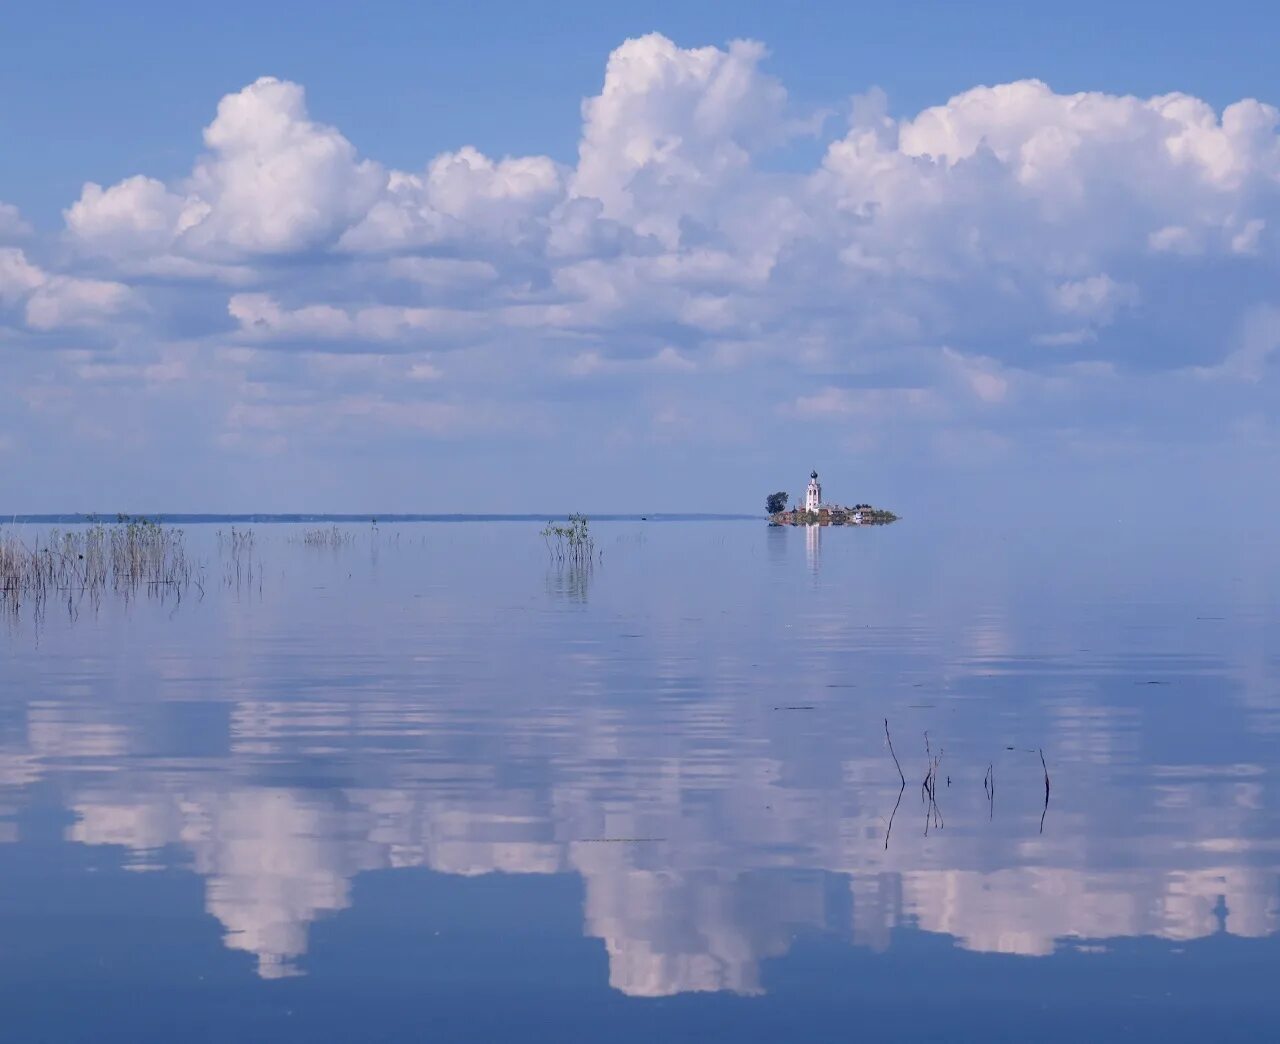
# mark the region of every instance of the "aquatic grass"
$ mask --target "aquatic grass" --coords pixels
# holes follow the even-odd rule
[[[291,542],[300,543],[308,547],[329,550],[337,550],[353,545],[355,537],[353,533],[336,525],[326,527],[306,529],[302,534],[290,538]],[[376,536],[376,521],[374,524]]]
[[[578,602],[586,602],[595,562],[602,556],[602,552],[597,552],[594,537],[590,532],[588,516],[581,514],[570,514],[566,525],[549,522],[541,533],[554,567],[554,573],[548,575],[548,590]]]
[[[569,514],[568,524],[548,523],[541,533],[550,555],[555,561],[581,565],[589,563],[596,557],[594,536],[590,533],[588,516],[582,514]]]
[[[56,599],[64,600],[72,615],[86,599],[94,606],[109,591],[127,599],[141,591],[158,598],[174,597],[180,600],[187,588],[193,586],[203,594],[203,571],[186,552],[183,530],[121,515],[115,525],[96,524],[80,529],[37,532],[29,541],[14,532],[0,534],[0,609],[16,615],[24,605],[37,617]]]
[[[240,590],[244,586],[252,587],[256,581],[260,591],[262,582],[262,565],[257,553],[257,543],[255,530],[231,526],[228,531],[217,530],[216,536],[219,552],[223,559],[223,585]]]

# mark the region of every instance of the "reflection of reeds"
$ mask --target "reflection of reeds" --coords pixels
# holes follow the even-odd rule
[[[547,572],[547,591],[554,596],[562,597],[574,602],[587,603],[593,572],[593,562],[589,559],[583,562],[558,561],[554,569]]]
[[[203,594],[203,571],[187,556],[182,530],[122,516],[117,525],[96,524],[82,529],[56,530],[36,535],[30,545],[15,534],[0,535],[0,606],[14,615],[25,605],[38,617],[54,599],[64,600],[72,616],[85,598],[94,606],[108,590],[128,599],[143,588],[150,596],[180,598],[192,584]]]

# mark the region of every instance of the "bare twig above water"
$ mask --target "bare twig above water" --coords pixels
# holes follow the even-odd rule
[[[901,766],[894,751],[889,730],[887,717],[884,722],[886,738],[890,752],[900,776],[900,789],[887,826],[884,848],[887,852],[893,823],[905,790],[905,776],[902,771]]]
[[[905,787],[905,775],[903,774],[901,766],[897,758],[892,743],[887,719],[886,717],[884,724],[888,746],[896,767],[899,772],[902,785]]]
[[[896,799],[894,807],[889,818],[884,845],[884,851],[888,849],[892,827],[905,790],[905,781],[903,781]]]
[[[922,800],[926,806],[925,836],[927,836],[931,819],[935,828],[942,829],[945,824],[936,800],[937,771],[943,754],[941,747],[936,756],[933,754],[928,736],[927,730],[924,734],[928,764],[926,775],[922,783]]]

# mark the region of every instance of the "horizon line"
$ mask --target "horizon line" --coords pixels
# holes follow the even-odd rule
[[[482,512],[460,513],[402,512],[380,513],[317,512],[57,512],[0,514],[0,525],[67,523],[115,523],[127,520],[147,520],[164,523],[256,522],[261,523],[332,522],[337,523],[355,523],[451,521],[553,521],[566,519],[577,513],[595,521],[686,520],[749,520],[767,517],[761,514],[710,512],[546,512]]]

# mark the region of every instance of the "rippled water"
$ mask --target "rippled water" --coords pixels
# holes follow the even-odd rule
[[[258,525],[255,576],[235,582],[211,525],[187,529],[208,576],[204,599],[114,601],[0,623],[0,995],[4,1040],[276,1039],[609,1040],[1090,1039],[1270,1039],[1280,1032],[1269,989],[1280,961],[1280,657],[1280,556],[1268,534],[1063,520],[1047,531],[907,520],[887,528],[832,530],[771,529],[756,521],[614,521],[595,525],[602,558],[590,569],[556,568],[530,522],[350,525],[351,543],[334,551],[304,546],[300,526]],[[932,808],[925,797],[926,736],[937,767]]]

